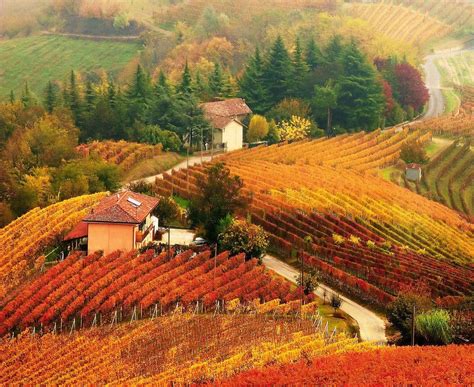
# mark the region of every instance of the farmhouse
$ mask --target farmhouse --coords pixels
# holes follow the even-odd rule
[[[200,105],[203,110],[205,118],[210,122],[214,129],[213,134],[213,146],[218,149],[222,149],[226,151],[230,151],[243,148],[243,127],[242,120],[252,112],[243,99],[239,98],[230,99],[205,103]]]
[[[90,254],[101,249],[106,254],[118,250],[128,251],[142,247],[153,240],[158,227],[158,219],[151,213],[158,204],[159,199],[127,190],[109,196],[103,199],[64,239],[72,248],[78,248],[87,245],[87,253]]]
[[[422,170],[421,165],[415,163],[411,163],[406,166],[405,173],[406,179],[410,181],[420,181],[422,176]]]

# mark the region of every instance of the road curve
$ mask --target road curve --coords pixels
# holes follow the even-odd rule
[[[341,309],[355,320],[359,326],[361,339],[365,341],[374,341],[380,343],[386,343],[387,339],[385,333],[385,324],[383,320],[370,310],[360,305],[344,296],[341,297],[343,301],[341,307]],[[266,255],[263,259],[263,262],[267,268],[274,271],[283,277],[295,283],[296,283],[296,278],[299,274],[298,270],[270,255]],[[333,290],[325,285],[320,285],[314,293],[323,299],[323,292],[326,291],[326,296],[330,297],[332,293],[337,293]]]
[[[444,103],[444,99],[441,90],[441,76],[435,64],[435,60],[441,57],[439,54],[435,54],[427,56],[425,62],[423,66],[425,74],[425,84],[429,91],[430,97],[428,105],[428,108],[424,114],[423,118],[431,118],[439,116],[443,114],[445,109]]]

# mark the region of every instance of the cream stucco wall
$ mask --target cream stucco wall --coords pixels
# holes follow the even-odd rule
[[[88,255],[99,250],[103,250],[105,255],[117,250],[129,251],[134,249],[135,239],[135,225],[117,224],[95,223],[88,223]]]
[[[242,125],[235,121],[231,121],[222,131],[222,142],[227,144],[227,151],[233,151],[231,150],[241,149],[243,145],[243,129]]]

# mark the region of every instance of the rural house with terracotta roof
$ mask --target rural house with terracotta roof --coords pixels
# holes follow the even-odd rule
[[[86,241],[88,254],[101,250],[106,254],[118,250],[129,251],[144,246],[153,240],[158,227],[158,219],[152,216],[152,212],[158,204],[159,199],[127,190],[105,197],[63,240],[77,246],[79,241],[83,243]]]
[[[243,127],[242,120],[252,113],[251,109],[247,106],[244,100],[240,98],[233,98],[224,100],[204,103],[200,105],[204,113],[204,117],[210,122],[214,129],[213,134],[213,143],[214,147],[228,151],[239,149],[243,148]]]

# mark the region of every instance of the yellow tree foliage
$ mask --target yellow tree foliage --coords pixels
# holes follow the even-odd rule
[[[248,141],[253,142],[261,140],[268,134],[269,126],[268,122],[267,122],[266,118],[260,115],[253,115],[250,122],[249,126],[248,135]]]
[[[290,141],[301,140],[307,138],[310,132],[311,122],[307,119],[296,116],[292,116],[289,121],[284,120],[280,122],[278,126],[280,133],[280,138],[283,140]]]

